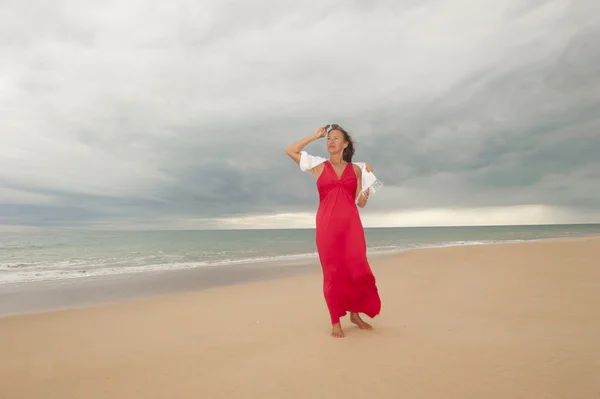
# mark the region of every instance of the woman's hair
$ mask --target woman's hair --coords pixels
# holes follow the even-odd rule
[[[347,131],[346,131],[340,126],[336,124],[333,124],[332,126],[331,124],[332,130],[337,130],[341,132],[342,133],[344,137],[344,141],[348,142],[348,143],[347,147],[343,150],[343,160],[349,163],[352,162],[352,159],[355,153],[354,145],[354,141],[353,140]]]
[[[342,131],[344,138],[348,143],[347,147],[343,150],[343,158],[345,162],[351,163],[355,152],[354,146],[354,142],[350,136],[346,131]]]

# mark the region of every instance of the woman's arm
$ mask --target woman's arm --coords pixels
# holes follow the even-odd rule
[[[365,192],[361,193],[362,189],[362,172],[361,168],[356,165],[353,165],[356,173],[357,179],[357,187],[356,196],[355,200],[357,200],[357,204],[360,208],[364,208],[366,206],[369,195],[369,190],[365,190]],[[366,171],[371,172],[372,170],[371,165],[365,162]]]
[[[368,189],[363,192],[359,194],[359,197],[357,203],[358,207],[363,208],[366,206],[369,194],[369,190]]]
[[[286,154],[291,158],[298,164],[300,163],[301,155],[301,151],[309,144],[313,141],[320,139],[326,135],[326,127],[322,127],[318,129],[311,135],[301,139],[287,146],[285,149]]]
[[[361,194],[362,186],[362,172],[360,167],[356,165],[353,165],[354,170],[356,174],[357,180],[357,187],[355,196],[355,200],[357,200],[357,206],[363,209],[366,204],[366,199],[364,193]]]

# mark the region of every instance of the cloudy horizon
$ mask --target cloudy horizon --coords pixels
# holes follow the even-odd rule
[[[300,3],[268,1],[238,2],[192,1],[122,3],[64,0],[50,3],[3,1],[0,9],[0,230],[33,228],[140,229],[273,228],[312,227],[318,199],[313,176],[302,172],[284,152],[285,146],[329,123],[338,123],[350,131],[357,142],[356,161],[368,161],[385,185],[361,212],[365,226],[399,226],[600,223],[600,24],[597,17],[600,7],[597,1],[504,0],[492,3],[462,0],[345,2],[312,0]],[[327,156],[322,140],[305,148],[313,155]]]

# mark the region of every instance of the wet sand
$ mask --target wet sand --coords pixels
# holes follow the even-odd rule
[[[599,398],[600,394],[600,238],[583,238],[525,243],[416,250],[371,261],[383,301],[382,314],[372,321],[375,331],[362,331],[352,327],[346,317],[343,321],[346,337],[338,340],[329,336],[328,316],[321,290],[321,277],[318,272],[181,293],[173,293],[127,302],[0,318],[0,398],[454,398]]]
[[[186,269],[110,275],[35,282],[0,284],[0,317],[5,316],[42,312],[91,306],[142,299],[167,294],[197,291],[235,284],[304,274],[321,270],[318,261],[308,259],[297,261],[289,261],[285,264],[269,262],[212,267],[202,267]]]

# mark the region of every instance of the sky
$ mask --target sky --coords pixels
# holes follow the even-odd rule
[[[356,139],[355,161],[368,161],[384,185],[360,212],[365,226],[491,225],[600,222],[600,21],[598,0],[517,0],[293,1],[106,1],[72,0],[40,1],[0,0],[0,229],[74,228],[97,229],[313,228],[318,199],[314,178],[288,158],[283,148],[326,124],[339,123]],[[323,139],[305,148],[312,155],[327,156]]]

